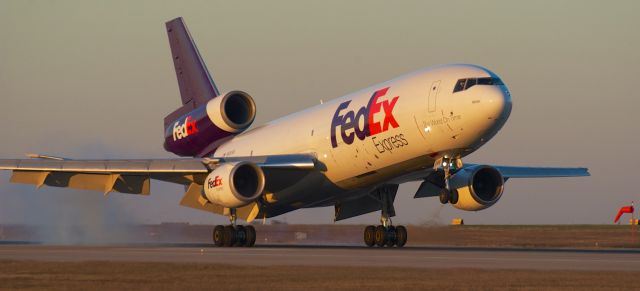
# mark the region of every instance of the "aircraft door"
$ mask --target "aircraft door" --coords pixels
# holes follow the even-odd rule
[[[436,111],[437,101],[437,94],[438,96],[441,80],[436,80],[438,81],[434,81],[429,89],[428,100],[428,111],[429,113],[434,112]]]
[[[426,144],[427,151],[434,152],[436,146],[433,133],[435,129],[433,121],[438,119],[441,115],[437,113],[438,107],[437,98],[439,94],[441,84],[441,80],[436,80],[431,83],[430,86],[426,87],[424,93],[427,100],[426,101],[427,112],[424,112],[422,108],[416,116],[416,126]]]

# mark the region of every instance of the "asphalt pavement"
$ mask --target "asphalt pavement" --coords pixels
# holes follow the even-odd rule
[[[570,249],[498,248],[472,248],[439,246],[394,248],[370,248],[355,246],[268,245],[249,248],[236,247],[232,248],[217,248],[202,244],[143,244],[108,246],[57,246],[20,242],[2,242],[0,246],[0,260],[83,261],[118,261],[204,263],[265,266],[274,265],[339,266],[368,266],[391,267],[503,269],[576,270],[638,270],[640,266],[640,250],[614,250],[596,249],[592,250]]]

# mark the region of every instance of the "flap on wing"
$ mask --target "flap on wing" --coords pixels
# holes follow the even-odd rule
[[[222,206],[210,203],[202,198],[203,185],[193,183],[189,185],[183,197],[180,202],[180,205],[201,210],[206,211],[217,214],[223,214],[224,208]]]
[[[43,186],[47,177],[51,173],[49,172],[17,171],[13,171],[13,173],[9,181],[13,183],[28,184],[32,184],[39,188]]]
[[[148,195],[150,192],[149,176],[143,175],[96,174],[82,173],[60,172],[24,171],[14,170],[12,175],[10,181],[14,183],[29,184],[35,185],[39,188],[45,185],[55,187],[66,187],[75,189],[99,191],[106,194],[113,191],[123,193]]]
[[[562,168],[540,167],[524,167],[502,166],[495,166],[496,170],[497,168],[505,178],[533,178],[556,177],[570,177],[591,176],[587,168]]]

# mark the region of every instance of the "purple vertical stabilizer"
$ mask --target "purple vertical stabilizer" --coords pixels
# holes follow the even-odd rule
[[[165,117],[165,127],[179,117],[187,113],[204,104],[220,94],[205,65],[193,40],[182,18],[178,17],[166,23],[166,28],[171,49],[172,56],[183,106]]]
[[[224,94],[220,94],[204,63],[192,38],[182,18],[178,17],[166,23],[166,27],[183,106],[166,116],[164,120],[165,134],[164,149],[180,156],[197,156],[201,157],[211,153],[227,138],[239,133],[248,128],[253,121],[256,113],[255,103],[249,94],[241,91],[232,91]]]

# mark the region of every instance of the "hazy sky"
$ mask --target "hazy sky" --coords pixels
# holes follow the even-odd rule
[[[241,89],[253,95],[258,106],[256,125],[385,80],[413,70],[444,63],[471,63],[485,66],[499,75],[511,90],[514,104],[510,119],[500,133],[482,149],[467,158],[468,162],[497,164],[590,167],[592,178],[509,180],[500,203],[482,212],[465,212],[441,205],[436,198],[412,200],[417,184],[402,185],[398,196],[395,223],[447,222],[454,217],[462,217],[469,223],[610,223],[618,207],[640,197],[635,182],[640,177],[639,101],[640,62],[639,1],[315,1],[98,1],[0,1],[0,158],[18,158],[28,151],[78,158],[172,157],[163,150],[162,117],[179,106],[180,99],[163,22],[182,15],[220,89]],[[0,173],[0,223],[46,223],[96,221],[101,223],[183,221],[194,223],[221,223],[227,220],[177,205],[184,190],[180,186],[154,181],[150,197],[114,193],[105,199],[101,193],[27,186],[8,184],[9,172]],[[331,223],[334,208],[296,211],[281,217],[291,223]],[[378,212],[344,222],[378,224]]]

